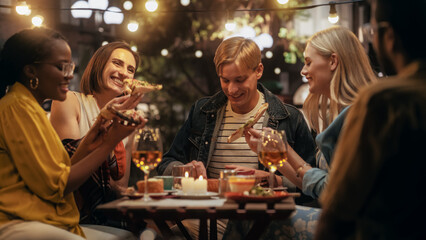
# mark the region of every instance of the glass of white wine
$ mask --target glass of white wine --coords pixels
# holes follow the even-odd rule
[[[269,187],[272,188],[274,187],[274,182],[275,172],[279,166],[283,166],[284,162],[287,161],[287,142],[286,135],[284,130],[277,130],[266,128],[262,131],[260,140],[258,143],[258,154],[259,160],[264,166],[268,168],[270,172],[269,181]]]
[[[147,201],[151,200],[148,194],[148,182],[149,172],[155,168],[162,161],[163,147],[160,132],[158,128],[153,128],[145,127],[136,131],[133,141],[132,148],[132,159],[136,166],[141,169],[144,173],[144,179],[145,183],[144,192],[144,196],[143,200]]]

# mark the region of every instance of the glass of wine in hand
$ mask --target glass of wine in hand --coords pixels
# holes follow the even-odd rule
[[[145,127],[145,128],[137,130],[133,140],[132,151],[132,159],[136,166],[141,169],[144,173],[144,179],[145,183],[144,192],[144,196],[143,200],[147,201],[151,200],[148,194],[148,182],[149,172],[155,168],[161,162],[163,153],[162,144],[160,133],[158,128],[151,128]]]
[[[270,172],[269,181],[269,187],[272,188],[274,187],[275,174],[274,174],[277,169],[277,167],[282,166],[285,161],[287,161],[287,142],[285,132],[284,130],[277,130],[266,128],[262,131],[260,140],[258,143],[258,154],[259,160],[264,166],[268,168]]]

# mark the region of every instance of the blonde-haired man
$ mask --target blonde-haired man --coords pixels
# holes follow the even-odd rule
[[[243,137],[231,143],[227,143],[227,137],[254,115],[263,103],[268,102],[269,106],[263,117],[254,126],[255,130],[266,126],[276,129],[282,129],[286,131],[289,144],[310,164],[314,164],[315,144],[302,114],[295,107],[283,103],[262,85],[258,81],[262,76],[264,67],[261,61],[261,52],[254,41],[240,37],[233,37],[223,41],[216,50],[214,61],[222,90],[211,97],[206,97],[199,100],[193,105],[188,118],[176,136],[170,150],[164,155],[163,160],[159,165],[158,170],[160,174],[170,174],[174,165],[190,164],[195,166],[198,175],[203,175],[210,178],[218,178],[221,170],[232,168],[238,171],[254,171],[256,176],[260,178],[266,178],[269,174],[258,161],[257,155],[250,150]],[[276,176],[277,185],[286,185],[294,187],[286,178]]]

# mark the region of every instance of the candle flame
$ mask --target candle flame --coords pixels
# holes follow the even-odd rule
[[[199,177],[200,182],[202,179],[203,181],[203,176],[201,174]]]
[[[189,176],[189,174],[186,170],[185,174],[185,178],[188,178]]]

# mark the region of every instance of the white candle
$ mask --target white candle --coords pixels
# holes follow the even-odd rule
[[[193,189],[195,194],[206,194],[207,192],[207,180],[202,178],[204,177],[202,176],[200,176],[199,179],[198,179],[194,181],[194,185]]]
[[[190,194],[193,193],[194,183],[194,178],[192,177],[187,177],[189,176],[188,172],[185,172],[185,178],[182,178],[181,183],[182,188],[182,192],[186,194]]]

